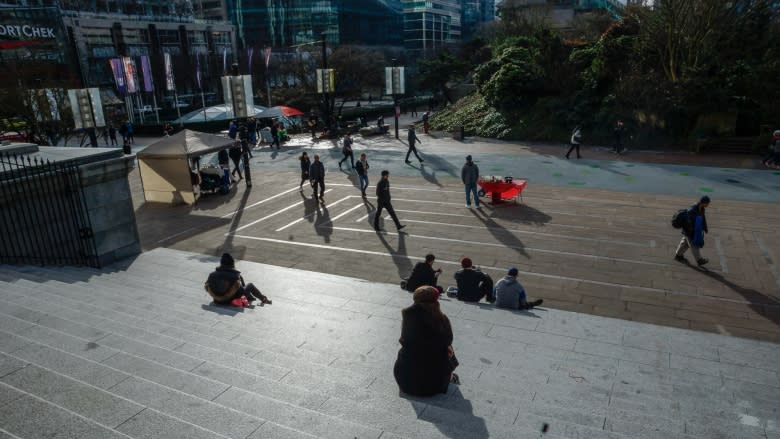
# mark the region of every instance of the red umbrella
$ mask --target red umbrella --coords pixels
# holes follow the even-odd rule
[[[295,108],[286,106],[279,106],[277,107],[273,107],[279,109],[282,115],[289,117],[296,116],[300,116],[305,114],[301,111]]]

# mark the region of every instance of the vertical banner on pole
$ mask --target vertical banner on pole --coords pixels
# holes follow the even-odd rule
[[[154,87],[151,69],[149,58],[146,54],[141,57],[141,65],[143,77],[144,89],[145,92],[154,92]]]
[[[196,82],[198,89],[202,90],[202,82],[201,71],[200,54],[196,52]]]
[[[166,91],[175,91],[175,84],[174,75],[171,58],[171,53],[164,53],[165,76],[166,78]]]
[[[125,77],[127,86],[127,92],[131,94],[138,92],[137,81],[137,76],[136,67],[135,63],[133,59],[129,57],[122,57],[122,61],[125,73]]]
[[[227,55],[227,46],[224,46],[223,49],[223,74],[226,75],[228,74]]]
[[[251,47],[247,49],[248,55],[248,73],[251,77],[252,73],[252,64],[254,49],[255,48]]]
[[[113,58],[109,60],[112,71],[114,78],[117,91],[120,95],[124,95],[127,91],[124,71],[123,67],[122,62],[119,58]]]

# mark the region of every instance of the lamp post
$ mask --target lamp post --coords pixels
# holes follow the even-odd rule
[[[396,79],[397,59],[393,58],[392,61],[392,68],[391,83],[393,103],[394,116],[395,128],[395,138],[399,140],[399,108],[396,96]]]

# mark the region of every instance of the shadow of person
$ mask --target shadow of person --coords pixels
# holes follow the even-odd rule
[[[443,186],[438,180],[435,174],[435,170],[429,173],[424,163],[420,165],[420,171],[422,176],[426,181],[435,185],[439,187],[439,188],[443,188]]]
[[[273,149],[271,155],[270,154],[271,159],[276,159],[279,154],[279,150],[275,149]]]
[[[775,324],[780,326],[780,300],[751,288],[743,287],[732,282],[724,277],[719,273],[707,270],[702,270],[703,274],[721,283],[733,291],[737,293],[750,302],[750,308],[770,320]]]
[[[508,202],[500,205],[512,208],[506,209],[493,208],[491,216],[492,218],[504,220],[509,222],[521,224],[542,225],[548,223],[552,220],[551,216],[527,204],[515,204]],[[486,205],[483,210],[488,207]]]
[[[443,171],[450,176],[460,178],[460,168],[456,167],[446,160],[436,155],[427,153],[423,157],[429,167],[431,165],[431,169]]]
[[[486,439],[491,437],[484,419],[474,414],[472,403],[464,397],[457,385],[450,384],[445,398],[433,397],[432,402],[422,414],[418,414],[418,419],[433,424],[440,432],[448,437],[453,438]],[[410,401],[425,402],[425,399],[402,394],[400,396]],[[452,416],[453,410],[457,415],[457,419],[453,421]],[[440,408],[438,404],[446,404]]]
[[[322,236],[326,243],[330,243],[330,238],[333,233],[333,225],[330,218],[328,210],[324,203],[321,204],[317,203],[315,208],[316,210],[316,217],[314,221],[314,225],[317,235]]]
[[[299,193],[302,199],[304,206],[304,216],[309,222],[313,222],[314,220],[315,209],[318,209],[319,204],[316,198],[313,197],[315,195],[307,196],[301,191]]]
[[[212,303],[200,305],[203,310],[226,316],[231,316],[231,317],[244,312],[244,308],[240,308],[231,306],[223,305],[218,305],[213,302]]]
[[[484,224],[486,229],[494,236],[497,241],[512,249],[519,254],[531,260],[531,257],[525,250],[523,242],[510,231],[505,228],[494,221],[485,212],[479,212],[479,209],[468,209],[472,214]]]
[[[376,209],[374,205],[366,198],[362,198],[363,203],[367,213],[366,220],[369,226],[373,228],[373,220],[375,213]]]
[[[386,237],[390,235],[385,232],[377,232],[377,235],[383,245],[391,256],[396,266],[400,278],[408,277],[412,269],[412,261],[408,258],[405,240],[406,238],[406,233],[402,231],[398,233],[398,246],[396,250],[390,245]],[[380,220],[380,228],[382,225],[381,218]]]

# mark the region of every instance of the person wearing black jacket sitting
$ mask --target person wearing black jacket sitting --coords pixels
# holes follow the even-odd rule
[[[462,301],[473,302],[478,302],[483,298],[492,303],[496,300],[493,296],[493,281],[489,276],[473,266],[472,260],[465,256],[461,261],[462,269],[457,271],[454,276],[457,282],[457,299]]]
[[[424,262],[419,262],[414,266],[410,275],[406,282],[406,291],[414,292],[418,287],[425,286],[431,286],[437,289],[440,295],[443,292],[441,288],[437,286],[437,281],[439,274],[443,271],[440,269],[435,270],[431,267],[435,259],[435,255],[431,254],[427,254]]]
[[[453,371],[459,365],[452,346],[453,334],[449,319],[442,312],[438,303],[439,293],[433,287],[423,286],[414,291],[413,298],[414,304],[402,310],[402,327],[399,341],[401,345],[393,371],[396,382],[403,393],[416,396],[433,396],[440,393],[446,393],[450,383],[460,384],[460,379]]]
[[[262,304],[272,304],[272,302],[255,287],[252,283],[246,285],[240,271],[236,270],[234,258],[228,253],[224,253],[221,258],[220,264],[215,271],[210,274],[204,286],[207,292],[217,305],[230,305],[233,299],[244,297],[250,302],[260,300]]]

